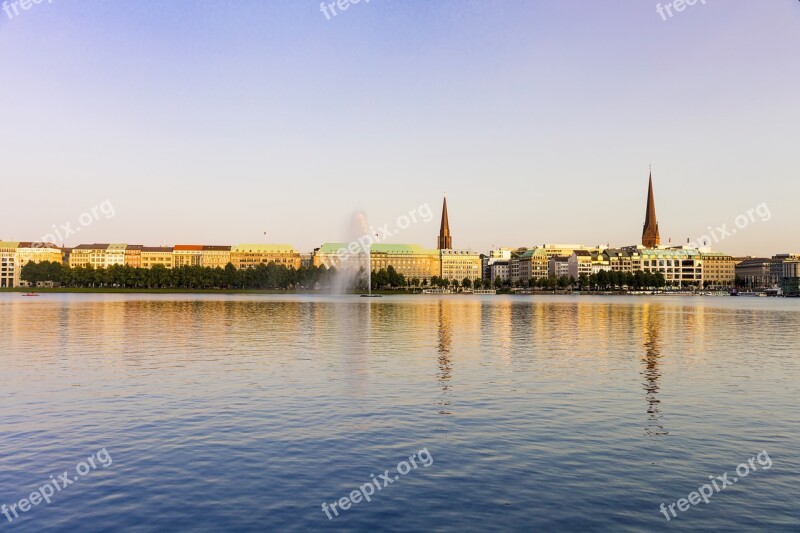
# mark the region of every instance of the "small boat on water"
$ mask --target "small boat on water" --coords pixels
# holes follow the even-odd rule
[[[22,295],[22,296],[29,297],[37,297],[40,295],[36,293],[29,292]]]

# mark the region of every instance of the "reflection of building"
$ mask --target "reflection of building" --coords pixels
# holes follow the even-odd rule
[[[439,369],[438,378],[443,393],[443,397],[439,403],[439,414],[451,414],[448,410],[451,403],[449,398],[450,390],[450,383],[452,371],[452,359],[450,354],[451,350],[453,332],[450,317],[450,308],[448,303],[440,301],[438,311],[438,344],[437,348],[438,354],[438,365]]]
[[[660,436],[668,434],[661,424],[660,400],[658,399],[660,371],[659,366],[661,355],[660,332],[662,317],[660,313],[660,307],[649,304],[644,304],[643,308],[642,323],[645,353],[643,359],[643,369],[641,373],[644,379],[643,385],[647,402],[648,424],[645,432],[650,436]]]

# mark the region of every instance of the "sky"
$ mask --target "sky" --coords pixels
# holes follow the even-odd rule
[[[159,1],[46,0],[25,10],[0,11],[0,240],[35,240],[59,230],[58,244],[109,242],[152,245],[181,244],[289,243],[306,252],[326,242],[344,241],[359,212],[372,226],[396,228],[390,241],[436,246],[442,196],[446,192],[454,247],[478,250],[552,243],[631,245],[640,243],[651,164],[662,242],[677,244],[710,236],[712,248],[739,256],[800,252],[800,179],[800,1],[705,0],[661,17],[654,1],[524,0],[364,0],[327,16],[315,0]],[[400,229],[398,219],[427,205],[435,216],[420,218]]]

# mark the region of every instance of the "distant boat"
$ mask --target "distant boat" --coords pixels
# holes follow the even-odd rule
[[[29,293],[24,294],[21,296],[30,297],[36,297],[40,295],[36,293],[29,292]]]

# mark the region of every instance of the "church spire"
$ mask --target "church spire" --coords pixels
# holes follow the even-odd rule
[[[447,208],[446,195],[445,196],[443,202],[441,225],[437,248],[440,249],[452,249],[452,238],[450,232]]]
[[[646,213],[645,221],[642,236],[642,245],[648,248],[653,248],[660,245],[660,236],[656,213],[652,179],[652,172],[650,172]]]

